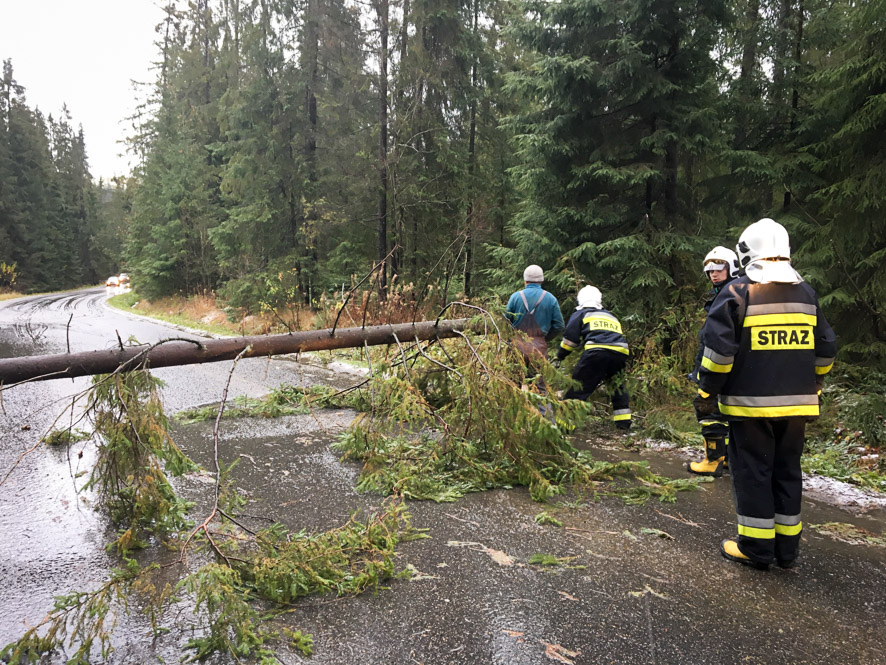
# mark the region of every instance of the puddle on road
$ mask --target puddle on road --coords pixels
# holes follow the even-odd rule
[[[379,505],[382,497],[357,494],[354,489],[359,469],[357,465],[341,463],[329,446],[346,428],[356,415],[355,411],[326,409],[316,413],[271,419],[245,418],[223,420],[220,427],[218,458],[223,466],[238,462],[231,476],[234,485],[249,501],[242,511],[256,521],[252,526],[261,526],[277,520],[295,532],[303,528],[313,533],[342,525],[355,510],[370,510]],[[206,469],[214,470],[213,445],[213,421],[187,425],[174,425],[173,435],[177,443],[189,456]],[[205,490],[205,482],[189,488],[186,481],[181,488],[187,499],[194,500]]]

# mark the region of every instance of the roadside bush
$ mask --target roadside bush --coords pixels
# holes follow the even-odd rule
[[[7,290],[12,290],[18,276],[16,263],[8,264],[4,262],[0,262],[0,292]]]

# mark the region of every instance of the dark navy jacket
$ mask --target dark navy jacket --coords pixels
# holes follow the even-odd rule
[[[705,394],[718,395],[719,409],[728,419],[759,418],[813,417],[819,415],[819,388],[823,378],[832,368],[837,349],[834,332],[821,311],[814,290],[805,282],[794,284],[753,282],[745,275],[731,282],[715,299],[701,332],[703,348],[699,388]]]
[[[572,351],[578,348],[582,348],[587,351],[592,350],[607,350],[628,355],[629,351],[628,344],[623,334],[621,325],[617,318],[610,312],[604,309],[584,308],[573,313],[567,325],[557,356],[561,360]]]

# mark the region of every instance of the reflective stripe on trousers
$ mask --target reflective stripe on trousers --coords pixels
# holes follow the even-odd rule
[[[749,418],[731,422],[731,437],[729,449],[729,461],[738,520],[739,547],[744,554],[761,563],[771,563],[776,560],[791,561],[797,557],[802,526],[801,518],[802,476],[800,464],[805,432],[805,418],[770,419],[766,418]]]

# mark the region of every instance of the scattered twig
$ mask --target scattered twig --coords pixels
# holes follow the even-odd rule
[[[445,302],[448,298],[448,292],[454,270],[457,265],[467,243],[469,237],[467,233],[461,234],[456,238],[462,241],[457,254],[453,254],[453,258],[448,264],[445,275],[445,282],[443,294],[443,301]]]
[[[396,343],[401,354],[403,367],[406,373],[407,379],[411,381],[411,375],[409,367],[406,358],[405,353],[399,339],[395,333],[392,334]]]
[[[438,315],[435,321],[435,326],[438,325],[444,313],[453,305],[458,305],[480,311],[484,316],[484,342],[488,335],[488,322],[491,322],[497,333],[497,350],[500,351],[502,340],[502,334],[492,314],[487,310],[479,306],[459,301],[452,301],[445,306]]]
[[[467,336],[460,331],[454,330],[453,332],[464,339],[466,343],[470,349],[473,355],[487,374],[492,374],[492,373],[479,355]]]
[[[279,320],[289,333],[293,332],[292,326],[281,317],[276,309],[264,296],[260,296],[260,303],[265,305],[271,312],[276,319]]]
[[[572,531],[591,534],[598,534],[619,535],[619,533],[614,531],[600,530],[591,530],[583,529],[575,527],[568,526],[564,528],[568,531]]]
[[[479,528],[479,523],[475,521],[463,519],[456,516],[450,513],[444,513],[444,515],[461,522],[467,523]]]
[[[383,260],[377,264],[349,291],[340,307],[333,325],[330,331],[330,336],[334,336],[335,331],[340,317],[352,295],[357,289],[360,286],[375,273],[378,269],[386,264],[386,260],[393,254],[395,250],[399,248],[399,245],[395,244],[393,248]]]
[[[446,365],[429,356],[424,350],[419,342],[419,341],[416,337],[416,347],[418,350],[420,355],[422,356],[432,363],[439,366],[444,369],[448,371],[452,372],[461,379],[463,379],[462,374],[457,370],[452,367]]]
[[[219,556],[226,561],[227,566],[232,567],[229,559],[220,549],[210,534],[208,527],[215,515],[220,512],[219,506],[221,473],[219,458],[219,426],[226,405],[229,388],[234,372],[239,361],[252,347],[249,345],[240,352],[234,360],[223,390],[221,401],[213,428],[213,457],[215,468],[215,474],[214,501],[212,509],[203,522],[192,530],[185,540],[180,549],[180,561],[184,562],[186,558],[186,550],[194,536],[201,531],[205,534],[210,544]]]
[[[41,441],[38,441],[34,446],[27,450],[22,453],[12,465],[0,481],[0,487],[4,484],[12,473],[18,466],[24,458],[39,448],[41,444]]]
[[[54,372],[23,380],[19,382],[7,385],[0,385],[0,393],[4,392],[11,389],[28,383],[49,379],[55,377],[63,377],[66,372],[70,370],[70,367],[60,371]]]
[[[655,509],[655,512],[663,516],[681,523],[687,525],[699,528],[701,528],[702,525],[687,519],[678,513],[679,517],[673,516]]]
[[[220,514],[230,521],[235,524],[248,533],[254,536],[258,533],[247,527],[234,517],[230,515],[225,511],[219,507],[218,512]],[[266,519],[271,522],[275,521],[268,518],[256,518],[257,519]]]
[[[421,295],[413,304],[413,310],[410,318],[414,324],[417,313],[418,308],[428,292],[428,287],[430,284],[431,275],[433,275],[437,268],[446,256],[449,251],[459,240],[461,236],[457,236],[443,252],[432,268],[428,271],[426,279],[423,286],[419,292]]]

